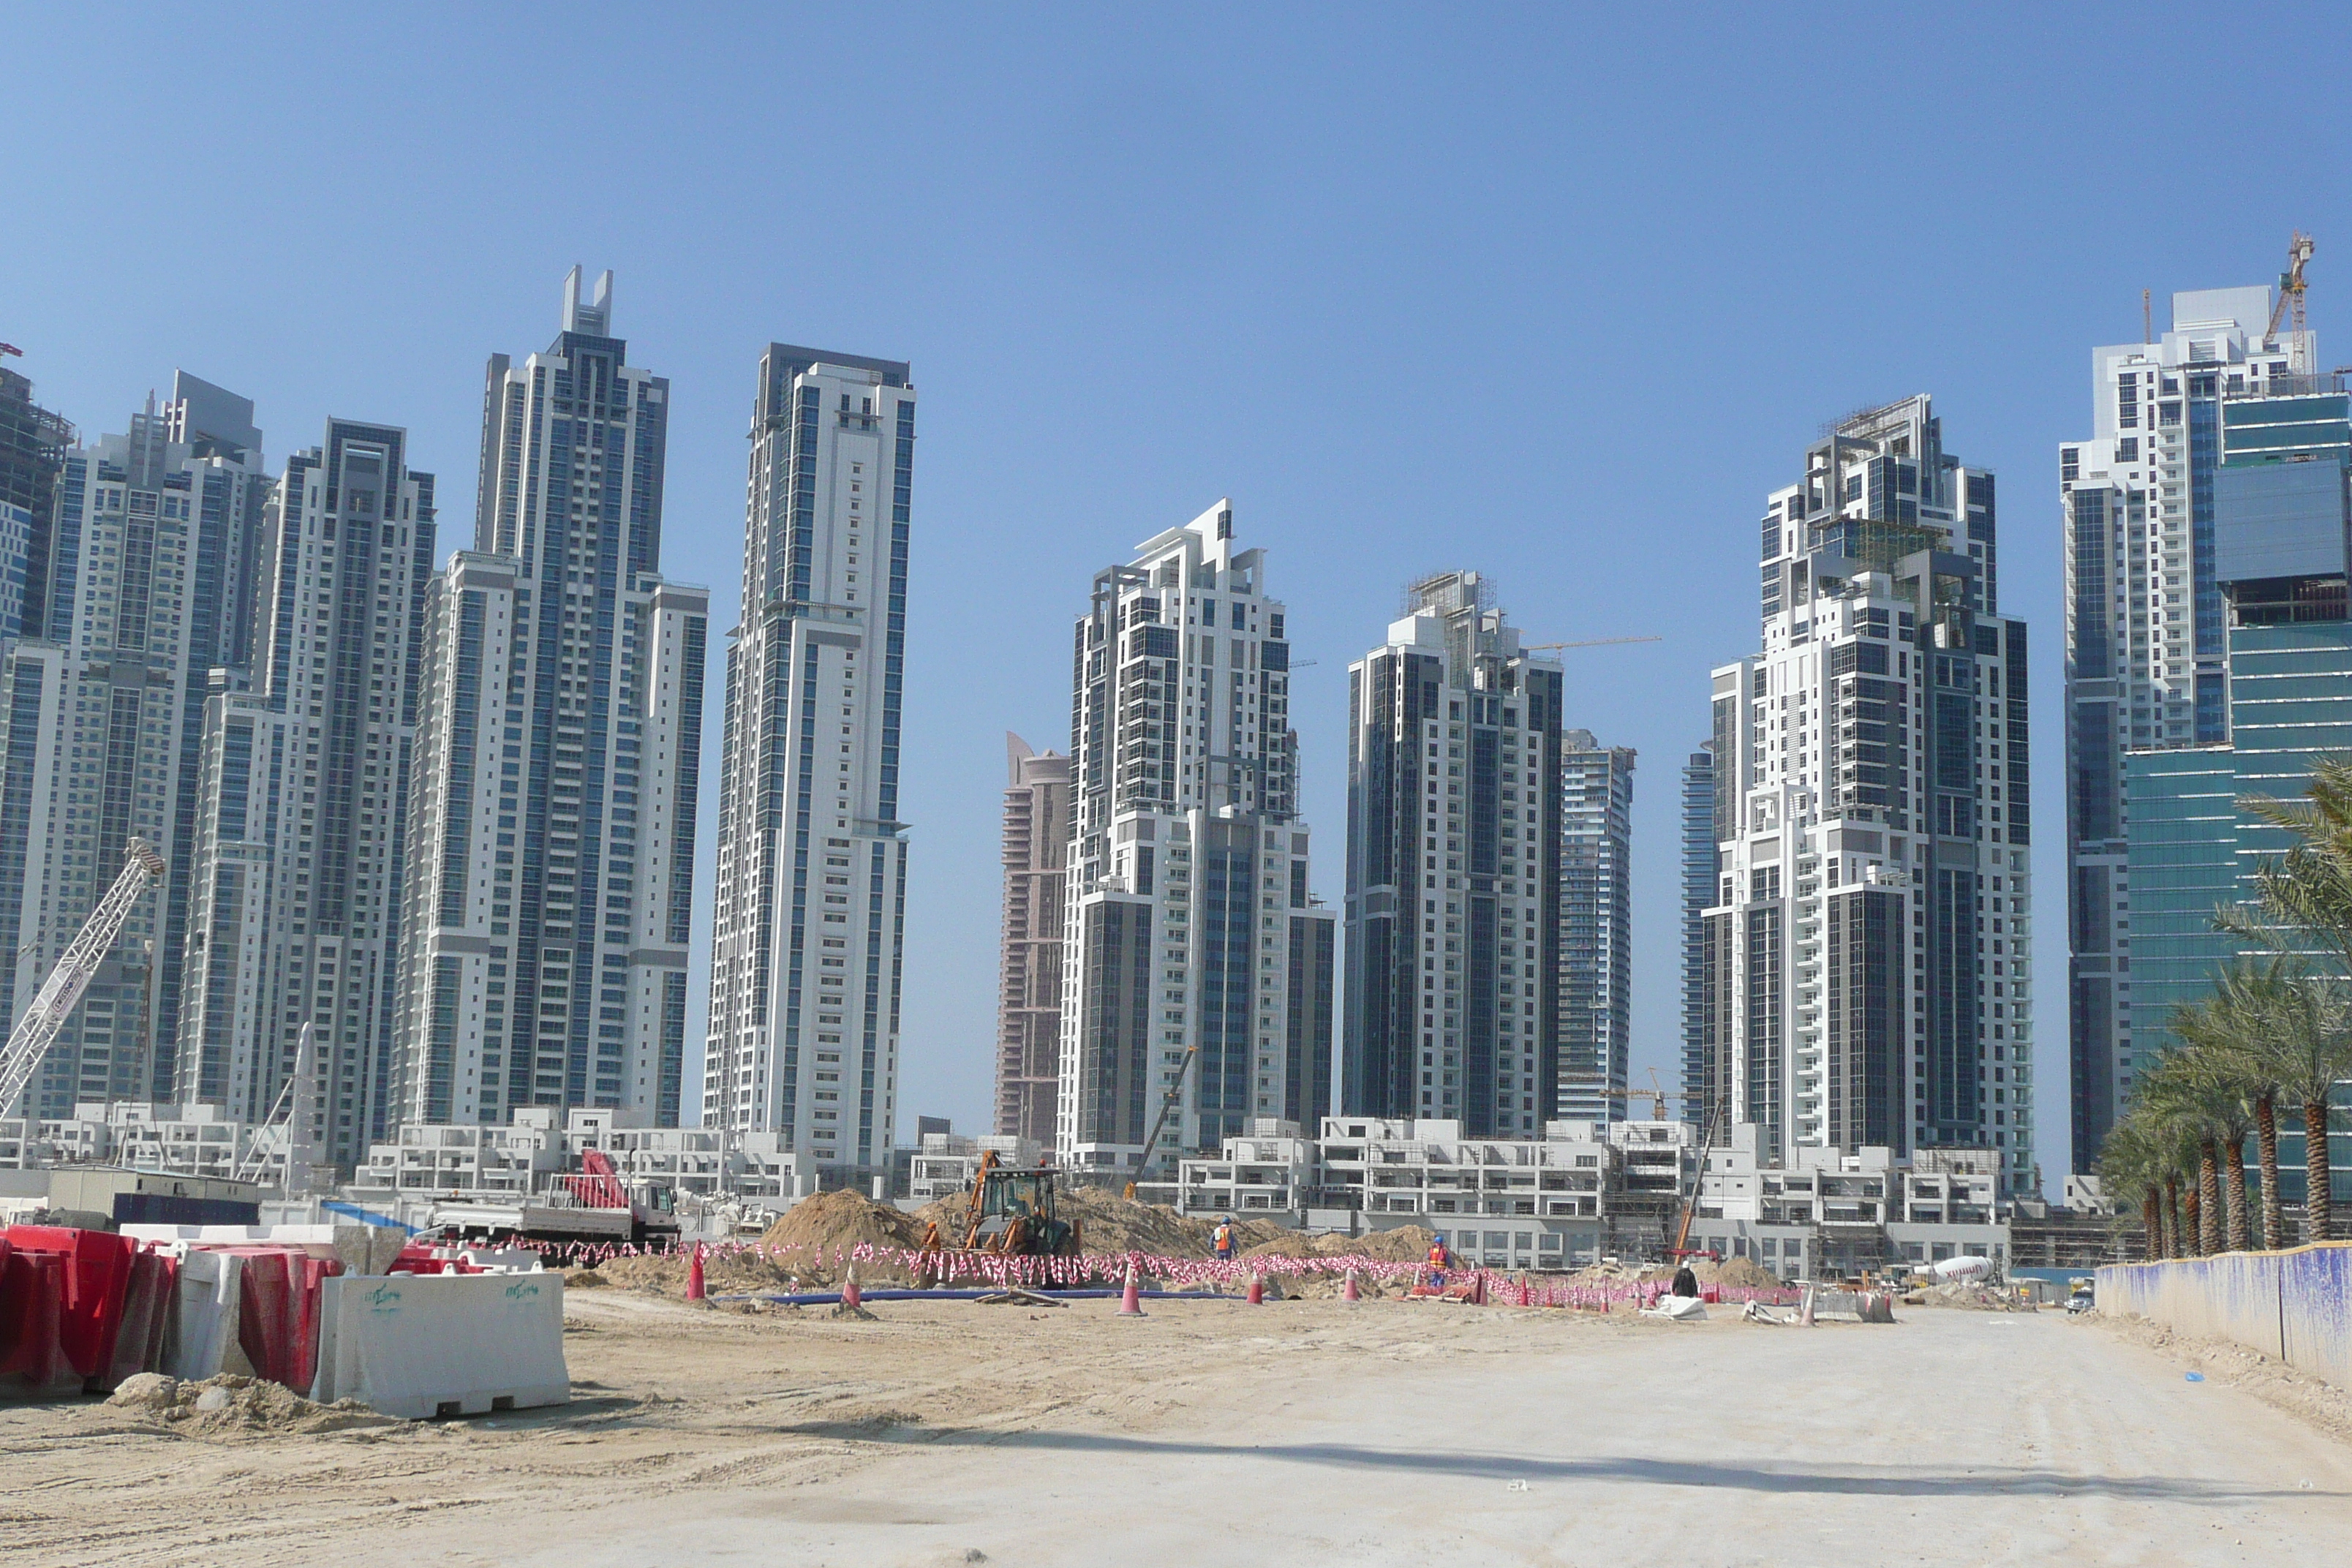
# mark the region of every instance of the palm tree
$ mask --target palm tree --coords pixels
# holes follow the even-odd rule
[[[2305,1242],[2333,1239],[2327,1134],[2329,1096],[2336,1082],[2352,1076],[2352,986],[2339,977],[2312,972],[2301,957],[2282,952],[2262,964],[2242,964],[2229,984],[2252,999],[2263,1026],[2234,1052],[2249,1079],[2272,1086],[2273,1096],[2301,1109],[2305,1134],[2306,1215]],[[2264,1175],[2266,1231],[2272,1228],[2276,1179],[2275,1125],[2268,1131]],[[2261,1107],[2257,1107],[2256,1131],[2263,1131]]]
[[[2246,797],[2241,806],[2294,837],[2290,847],[2262,864],[2254,875],[2254,904],[2224,908],[2216,918],[2222,928],[2261,940],[2281,953],[2325,958],[2325,971],[2306,969],[2296,977],[2308,1000],[2290,1012],[2292,1035],[2268,1044],[2256,1057],[2262,1071],[2274,1079],[2280,1094],[2302,1110],[2306,1140],[2306,1242],[2332,1239],[2334,1233],[2327,1147],[2328,1097],[2336,1082],[2352,1075],[2352,1008],[2347,1008],[2346,985],[2352,978],[2352,754],[2314,757],[2312,779],[2300,800]]]
[[[2160,1202],[2161,1178],[2157,1167],[2156,1149],[2147,1118],[2129,1112],[2110,1129],[2097,1157],[2097,1169],[2105,1193],[2120,1205],[2137,1204],[2142,1216],[2145,1255],[2149,1261],[2170,1255],[2163,1225],[2163,1213]]]
[[[2212,1043],[2235,1059],[2234,1068],[2223,1068],[2238,1079],[2252,1113],[2260,1177],[2263,1247],[2277,1251],[2288,1244],[2281,1192],[2277,1115],[2279,1085],[2263,1065],[2263,1046],[2272,1036],[2300,1028],[2297,1019],[2312,999],[2296,988],[2295,976],[2288,965],[2241,959],[2217,977],[2216,994],[2226,1005],[2221,1010],[2230,1024]]]
[[[2238,994],[2225,984],[2197,1002],[2176,1007],[2168,1023],[2181,1043],[2140,1079],[2140,1098],[2161,1118],[2177,1123],[2197,1141],[2203,1250],[2246,1250],[2252,1246],[2243,1170],[2243,1145],[2255,1122],[2243,1050],[2257,1041],[2265,1020],[2240,1004]]]

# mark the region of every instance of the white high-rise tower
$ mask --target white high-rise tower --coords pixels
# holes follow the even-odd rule
[[[2032,1184],[2032,1037],[2027,638],[2024,623],[1998,614],[1992,479],[1946,454],[1928,399],[1921,395],[1847,419],[1809,450],[1801,479],[1773,493],[1761,523],[1763,652],[1714,671],[1714,759],[1726,832],[1701,959],[1706,994],[1696,1075],[1714,1111],[1718,1089],[1735,1121],[1757,1124],[1759,1152],[1785,1160],[1794,1147],[1980,1148],[2000,1168],[2004,1194]]]
[[[704,1080],[704,1124],[778,1134],[783,1148],[819,1168],[864,1174],[887,1163],[895,1110],[907,843],[898,816],[906,588],[916,398],[908,364],[772,343],[763,356],[752,421],[741,624],[729,635],[710,1010]]]
[[[1331,1110],[1335,916],[1309,896],[1308,830],[1297,814],[1297,742],[1288,721],[1288,647],[1283,603],[1266,596],[1263,552],[1234,550],[1231,502],[1222,500],[1191,522],[1145,541],[1132,563],[1098,573],[1074,645],[1070,846],[1066,869],[1057,1147],[1066,1163],[1130,1173],[1150,1155],[1159,1173],[1171,1174],[1174,1152],[1213,1149],[1259,1118],[1313,1125]],[[1145,1145],[1170,1088],[1183,1089],[1153,1150]]]
[[[241,671],[223,671],[206,704],[176,1087],[183,1098],[226,1105],[236,1119],[264,1121],[296,1067],[303,1023],[314,1024],[324,1125],[316,1130],[324,1159],[350,1168],[385,1131],[393,1037],[393,1003],[423,590],[435,552],[434,477],[407,469],[404,430],[332,418],[322,445],[291,458],[265,520],[250,690]]]
[[[255,552],[270,485],[250,402],[182,373],[169,405],[131,416],[128,432],[65,451],[42,533],[41,578],[24,596],[41,612],[24,637],[0,645],[0,1018],[22,1011],[122,866],[126,841],[136,835],[154,845],[168,868],[156,889],[140,903],[33,1083],[27,1115],[66,1117],[79,1101],[197,1097],[201,1085],[173,1083],[208,673],[247,658]]]
[[[577,268],[566,281],[562,330],[550,348],[518,365],[494,355],[488,374],[475,542],[430,582],[422,617],[415,806],[402,920],[401,1004],[393,1082],[394,1115],[412,1121],[499,1123],[522,1105],[614,1107],[655,1126],[679,1122],[709,594],[658,576],[668,382],[626,363],[627,344],[612,334],[611,273],[584,299]]]

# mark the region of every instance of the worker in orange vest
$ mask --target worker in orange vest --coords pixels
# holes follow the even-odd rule
[[[1445,1282],[1445,1271],[1453,1266],[1450,1252],[1446,1245],[1444,1236],[1434,1234],[1427,1257],[1427,1266],[1430,1271],[1429,1282],[1433,1287],[1442,1289]]]
[[[1233,1221],[1230,1216],[1224,1216],[1213,1230],[1213,1245],[1216,1258],[1221,1261],[1229,1261],[1234,1257],[1235,1244],[1235,1234]]]

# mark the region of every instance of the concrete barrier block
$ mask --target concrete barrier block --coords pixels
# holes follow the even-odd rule
[[[310,1397],[322,1402],[352,1397],[383,1413],[411,1419],[563,1404],[569,1400],[569,1377],[562,1345],[562,1281],[560,1274],[544,1272],[342,1277],[326,1280],[317,1375]]]
[[[180,1256],[176,1293],[176,1321],[161,1371],[184,1380],[197,1381],[220,1374],[226,1368],[224,1363],[238,1341],[243,1259],[232,1254],[188,1249]]]

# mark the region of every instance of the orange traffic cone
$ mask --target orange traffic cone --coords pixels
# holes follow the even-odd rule
[[[1140,1306],[1139,1276],[1136,1265],[1130,1260],[1118,1316],[1145,1316]]]
[[[855,1266],[851,1265],[845,1273],[840,1295],[841,1304],[852,1308],[861,1307],[861,1297],[856,1272]]]
[[[1255,1306],[1264,1304],[1264,1288],[1262,1276],[1253,1275],[1249,1286],[1245,1303]]]
[[[707,1295],[703,1246],[697,1242],[691,1257],[686,1286],[686,1299],[688,1302],[706,1300]]]
[[[1358,1302],[1360,1299],[1355,1272],[1351,1269],[1346,1273],[1342,1300],[1348,1302]]]

